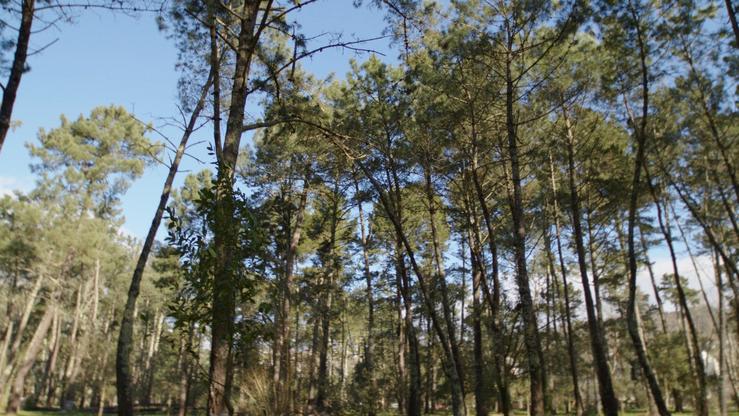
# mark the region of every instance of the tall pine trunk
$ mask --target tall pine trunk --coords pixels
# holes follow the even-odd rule
[[[133,347],[133,332],[136,306],[145,267],[150,253],[168,201],[174,179],[185,151],[189,138],[196,127],[196,123],[203,108],[212,79],[212,72],[201,92],[198,103],[192,113],[188,124],[183,134],[174,158],[171,164],[161,193],[159,202],[136,264],[129,288],[126,302],[123,312],[116,350],[116,384],[119,416],[133,416],[133,396],[131,358]]]
[[[638,200],[641,188],[641,174],[645,159],[646,135],[647,120],[649,108],[649,74],[647,66],[647,53],[639,18],[633,5],[630,1],[629,7],[632,18],[636,25],[641,81],[641,89],[642,105],[641,119],[637,121],[634,116],[630,116],[634,131],[635,141],[634,145],[635,151],[634,171],[632,181],[629,203],[627,233],[628,259],[628,270],[629,274],[628,287],[627,327],[638,361],[646,380],[660,416],[666,416],[670,414],[665,403],[662,392],[646,352],[643,339],[639,332],[639,327],[636,309],[637,271],[638,267],[635,244],[635,230],[638,212]]]
[[[526,238],[518,143],[514,108],[514,104],[517,94],[512,73],[513,57],[513,35],[508,33],[505,77],[506,85],[506,126],[508,153],[510,163],[512,194],[510,202],[512,221],[513,247],[515,263],[515,274],[524,329],[524,337],[528,366],[530,394],[530,416],[539,416],[548,413],[549,404],[546,389],[546,373],[536,314],[532,298],[526,261]],[[511,24],[506,20],[506,26]]]
[[[605,344],[605,338],[596,316],[595,308],[590,289],[590,283],[587,272],[587,266],[581,218],[580,200],[575,175],[575,169],[574,152],[575,140],[568,114],[563,107],[563,115],[566,127],[568,167],[570,195],[570,201],[578,263],[582,283],[591,343],[591,348],[596,369],[596,374],[598,379],[599,391],[604,412],[608,416],[618,416],[619,404],[613,386],[609,364],[607,358]]]
[[[32,368],[40,351],[43,346],[43,341],[46,336],[53,319],[54,313],[54,308],[49,305],[47,305],[34,333],[23,354],[17,370],[12,381],[8,403],[6,410],[6,415],[16,415],[20,409],[22,399],[24,392],[25,379]]]
[[[572,317],[568,278],[561,240],[561,233],[559,219],[559,211],[557,199],[557,185],[555,177],[553,160],[551,154],[549,154],[550,162],[549,166],[551,186],[553,195],[552,204],[553,209],[552,216],[554,220],[556,245],[558,258],[562,280],[564,299],[565,322],[567,338],[567,348],[570,367],[570,371],[573,385],[573,393],[575,401],[575,410],[577,415],[581,415],[584,411],[584,406],[580,391],[578,377],[577,356],[574,344],[574,333],[572,325]],[[556,274],[552,257],[549,233],[546,233],[546,248],[551,270],[552,277]],[[551,227],[547,223],[547,230]]]
[[[237,237],[233,225],[234,212],[233,189],[235,172],[244,125],[249,73],[258,41],[257,35],[260,31],[255,32],[261,2],[257,0],[246,0],[240,12],[237,49],[234,57],[235,63],[232,79],[231,95],[225,134],[218,169],[218,177],[215,195],[213,242],[216,255],[219,260],[215,268],[213,284],[213,305],[211,319],[211,348],[208,381],[208,399],[207,412],[209,416],[222,416],[233,412],[230,401],[232,346],[234,328],[235,294],[233,289],[235,277],[234,243]],[[270,11],[271,2],[267,2],[259,28],[261,29]]]
[[[22,76],[27,70],[26,59],[27,61],[29,43],[32,31],[36,2],[35,0],[21,0],[21,19],[16,42],[14,56],[8,79],[3,89],[2,102],[0,105],[0,151],[11,125],[11,118],[14,104]]]

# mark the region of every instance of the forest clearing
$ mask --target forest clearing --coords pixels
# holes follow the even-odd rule
[[[468,415],[739,415],[739,100],[739,26],[732,0],[2,0],[0,14],[0,414],[27,416],[117,416]]]

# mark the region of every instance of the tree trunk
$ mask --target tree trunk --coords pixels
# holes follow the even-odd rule
[[[662,209],[657,190],[651,179],[647,165],[645,164],[646,181],[653,199],[656,208],[658,223],[663,235],[669,251],[673,270],[674,283],[677,291],[678,299],[680,305],[684,312],[693,353],[693,359],[696,373],[695,376],[697,380],[696,403],[697,408],[696,411],[699,416],[708,416],[707,382],[706,382],[704,365],[701,356],[701,350],[695,325],[683,287],[677,264],[676,254],[674,249],[668,213]]]
[[[430,155],[426,154],[424,166],[425,190],[428,207],[429,221],[431,233],[436,279],[440,287],[442,298],[442,311],[448,334],[450,354],[450,371],[452,375],[451,385],[452,399],[453,413],[466,415],[464,376],[462,358],[456,338],[456,332],[454,322],[454,316],[447,288],[441,251],[441,244],[439,240],[436,223],[436,205],[435,196],[431,179],[431,164]]]
[[[608,416],[618,416],[619,404],[614,391],[606,350],[604,346],[606,342],[596,316],[594,304],[590,290],[590,284],[587,272],[587,267],[583,233],[581,223],[580,202],[577,185],[575,178],[574,144],[575,140],[567,113],[563,106],[563,115],[566,125],[569,181],[570,193],[570,201],[578,261],[587,313],[588,326],[590,331],[591,347],[596,369],[596,374],[598,378],[599,391],[604,412]]]
[[[32,33],[32,26],[34,18],[35,6],[35,0],[21,0],[21,21],[18,30],[18,37],[16,43],[14,56],[8,80],[3,89],[3,93],[2,102],[0,106],[0,152],[11,125],[11,118],[14,104],[23,73],[27,70],[26,62],[27,58],[30,37]]]
[[[235,307],[234,278],[234,242],[237,237],[233,225],[234,210],[233,193],[233,183],[243,129],[249,74],[253,55],[257,46],[259,30],[255,34],[261,1],[248,0],[243,3],[238,40],[232,83],[231,95],[221,160],[218,166],[218,177],[215,195],[214,244],[214,250],[219,261],[215,268],[213,286],[213,306],[212,310],[210,368],[209,369],[208,416],[221,416],[232,413],[230,402],[229,379],[233,333],[233,323]],[[262,18],[264,22],[270,11],[271,2],[268,2]],[[260,23],[261,28],[265,23]]]
[[[575,411],[578,416],[584,412],[584,407],[579,385],[578,379],[577,356],[574,345],[574,332],[572,326],[572,316],[567,275],[567,269],[565,264],[561,240],[561,236],[559,220],[559,211],[557,199],[557,186],[555,178],[553,160],[550,152],[549,157],[550,177],[553,195],[552,200],[553,211],[552,216],[554,220],[555,230],[555,235],[559,265],[562,278],[564,298],[565,322],[567,338],[567,346],[568,356],[570,363],[570,371],[573,384],[573,394],[575,401]],[[551,226],[547,225],[546,240],[546,248],[551,270],[552,277],[555,273],[554,262],[552,258],[549,230]],[[585,290],[589,287],[585,285]]]
[[[39,402],[42,394],[46,391],[48,391],[52,383],[55,368],[59,350],[59,346],[61,343],[61,325],[58,310],[55,310],[51,326],[51,339],[48,346],[48,357],[40,383],[38,392],[34,398],[35,404]]]
[[[26,304],[18,326],[13,344],[10,350],[10,355],[15,355],[19,350],[24,333],[29,320],[35,306],[37,297],[45,280],[44,275],[40,275],[36,280],[33,287],[26,300]]]
[[[128,291],[127,300],[123,312],[116,350],[116,384],[119,416],[133,416],[133,396],[131,366],[131,356],[133,349],[133,333],[135,317],[136,304],[145,267],[167,204],[174,179],[185,151],[188,140],[195,128],[197,120],[205,104],[208,91],[212,82],[212,72],[201,91],[198,103],[192,113],[187,127],[184,132],[171,165],[161,193],[159,202],[137,261]]]
[[[289,414],[292,401],[290,396],[291,386],[290,376],[291,372],[290,353],[290,333],[291,301],[293,296],[294,272],[298,246],[301,236],[304,216],[309,188],[309,172],[305,173],[303,188],[300,194],[297,211],[295,215],[295,222],[287,228],[292,230],[285,257],[285,272],[282,283],[280,301],[280,310],[277,316],[277,333],[275,339],[275,350],[277,356],[273,378],[275,385],[275,403],[277,415]],[[289,216],[286,221],[290,222]]]
[[[659,288],[657,284],[652,265],[648,253],[648,245],[643,232],[642,227],[639,227],[640,241],[645,261],[650,279],[651,284],[657,305],[663,335],[667,333],[667,329],[662,298],[661,297]]]
[[[727,375],[728,369],[726,357],[726,325],[724,313],[724,287],[722,279],[722,273],[718,257],[715,257],[715,267],[716,284],[718,295],[718,316],[719,326],[718,330],[719,346],[719,370],[717,388],[718,392],[719,412],[719,416],[727,416],[727,402],[726,398],[727,388]]]
[[[435,332],[440,342],[444,355],[444,368],[452,384],[461,382],[456,377],[456,371],[446,332],[441,324],[440,319],[436,310],[433,305],[431,289],[424,273],[416,260],[413,248],[404,232],[402,223],[397,216],[396,204],[390,201],[385,189],[377,180],[372,173],[362,161],[358,159],[354,161],[360,168],[372,185],[375,190],[378,194],[380,202],[394,229],[397,237],[401,242],[406,253],[412,269],[418,280],[424,305],[428,312]],[[453,406],[453,410],[455,416],[461,415],[461,408]]]
[[[481,269],[485,267],[484,264],[481,264],[475,259],[482,258],[480,247],[477,247],[473,239],[469,237],[469,243],[471,256],[473,283],[473,364],[475,379],[475,412],[477,416],[488,416],[489,398],[487,392],[487,384],[484,375],[484,370],[485,366],[483,354],[481,321],[482,317],[482,308],[480,300],[481,296],[481,284],[482,274]]]
[[[363,269],[366,285],[367,307],[368,312],[367,317],[367,335],[365,347],[365,364],[367,371],[370,384],[370,390],[369,395],[370,401],[367,416],[376,416],[376,400],[378,389],[374,367],[374,341],[373,337],[374,327],[374,295],[372,278],[372,274],[370,269],[369,248],[368,233],[365,227],[365,220],[362,202],[359,196],[359,185],[355,178],[355,195],[357,195],[358,214],[363,260]]]
[[[630,199],[629,204],[627,234],[629,273],[628,289],[627,328],[633,344],[638,361],[647,380],[654,401],[661,416],[666,416],[670,414],[666,406],[661,389],[652,368],[645,350],[643,340],[639,333],[636,309],[636,295],[637,263],[634,233],[637,220],[638,200],[641,187],[641,173],[645,158],[646,134],[647,121],[649,106],[649,73],[647,67],[647,53],[641,29],[639,18],[633,5],[629,2],[629,7],[632,19],[636,22],[637,40],[640,62],[642,109],[641,119],[638,124],[634,116],[630,117],[634,128],[636,142],[635,146],[636,152]]]
[[[420,394],[421,390],[419,344],[416,329],[413,323],[413,315],[412,300],[410,292],[410,280],[406,269],[402,245],[396,241],[396,272],[402,299],[402,311],[404,336],[407,348],[403,361],[408,370],[408,376],[407,397],[404,397],[406,416],[419,416],[421,412]]]
[[[47,305],[43,315],[27,347],[22,359],[19,364],[18,368],[11,386],[10,396],[6,410],[7,415],[16,415],[20,409],[26,376],[32,368],[36,360],[38,354],[43,346],[43,341],[48,331],[54,316],[54,308]]]
[[[520,168],[514,109],[514,100],[517,95],[511,70],[513,58],[509,52],[506,58],[506,127],[511,174],[512,196],[510,202],[512,220],[513,242],[516,274],[515,278],[518,289],[520,305],[524,329],[524,339],[527,355],[530,391],[530,416],[539,416],[548,413],[548,396],[545,388],[546,384],[546,374],[536,315],[530,289],[526,260],[526,236]],[[513,37],[509,32],[508,39],[508,52],[513,50]]]
[[[735,38],[735,47],[739,49],[739,25],[737,22],[736,13],[734,8],[732,4],[732,0],[725,0],[725,4]]]
[[[473,151],[471,173],[477,199],[483,214],[483,218],[488,234],[488,244],[491,258],[493,290],[491,294],[488,282],[483,272],[482,287],[489,306],[491,315],[488,326],[493,337],[494,376],[498,392],[499,409],[503,416],[508,416],[512,410],[510,396],[506,374],[506,350],[505,339],[502,335],[501,327],[503,323],[499,316],[501,292],[500,285],[497,244],[495,238],[495,232],[492,222],[491,213],[477,172],[478,166],[475,126],[473,122]],[[470,225],[474,233],[479,246],[481,240],[479,233],[479,228],[472,222]],[[474,217],[470,217],[473,222]]]

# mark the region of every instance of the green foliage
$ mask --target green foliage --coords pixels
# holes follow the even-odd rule
[[[80,199],[77,209],[84,213],[91,209],[98,217],[113,217],[117,215],[116,210],[120,195],[126,191],[131,181],[141,176],[146,165],[152,162],[161,149],[158,144],[151,142],[145,135],[148,128],[123,108],[116,106],[94,108],[88,117],[82,117],[70,122],[66,117],[61,116],[61,126],[47,132],[42,129],[38,136],[39,144],[28,144],[29,152],[40,161],[32,165],[32,170],[40,176],[39,193],[45,193],[49,197],[54,195],[58,197],[71,196]]]

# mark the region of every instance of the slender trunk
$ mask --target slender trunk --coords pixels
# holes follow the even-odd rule
[[[426,161],[424,168],[425,187],[432,241],[433,253],[436,275],[436,280],[439,285],[442,297],[442,311],[447,330],[451,354],[450,372],[452,376],[451,383],[453,414],[466,414],[463,364],[457,341],[452,308],[447,288],[440,243],[436,223],[436,202],[431,177],[431,170],[430,155],[426,154]]]
[[[600,326],[603,331],[603,335],[607,340],[607,335],[603,323],[602,304],[600,292],[600,281],[595,254],[596,250],[595,245],[595,236],[593,232],[592,213],[590,209],[587,210],[586,220],[588,231],[588,248],[593,284],[596,311],[596,315]]]
[[[64,408],[66,402],[72,400],[73,392],[73,384],[77,370],[77,359],[81,346],[77,339],[79,332],[83,309],[82,301],[83,295],[83,284],[80,282],[76,296],[76,303],[70,339],[71,350],[68,357],[66,365],[62,368],[62,377],[60,397],[60,407]]]
[[[317,393],[316,366],[317,357],[319,345],[320,329],[320,319],[318,319],[319,312],[318,305],[313,307],[314,313],[311,342],[308,377],[309,381],[308,392],[308,401],[306,404],[306,413],[310,413],[314,410],[313,406],[315,402]],[[319,278],[318,286],[323,285],[323,279]]]
[[[401,398],[405,403],[406,416],[419,416],[421,411],[421,385],[420,362],[420,350],[417,332],[413,320],[414,314],[410,278],[406,265],[404,253],[407,253],[412,265],[414,264],[413,252],[407,243],[407,239],[401,227],[395,227],[396,278],[402,301],[402,309],[399,309],[399,313],[402,317],[405,342],[399,353],[407,353],[398,358],[406,364],[403,371],[408,370],[408,376],[402,378],[404,390],[408,395]],[[404,220],[402,192],[395,159],[390,157],[390,170],[386,170],[386,175],[391,186],[394,206],[394,210],[389,211],[386,204],[386,211],[393,213],[398,224],[402,224]],[[428,308],[430,301],[433,297],[433,289],[424,291],[424,299],[430,300],[426,304]],[[406,379],[408,384],[405,386]]]
[[[213,79],[213,91],[212,95],[213,99],[212,105],[213,117],[213,133],[214,145],[217,162],[221,163],[223,155],[222,154],[221,114],[220,67],[221,60],[218,41],[218,30],[216,26],[215,19],[211,15],[211,24],[209,29],[211,53],[210,58],[210,62]]]
[[[5,367],[8,360],[8,351],[10,347],[10,342],[13,335],[14,325],[13,321],[9,319],[7,325],[5,329],[5,334],[3,340],[2,345],[0,345],[0,385],[6,385],[6,373],[10,370]],[[4,388],[0,388],[0,400],[2,400]],[[0,411],[2,407],[3,407],[4,403],[0,402]]]
[[[235,208],[233,198],[233,184],[243,128],[247,95],[248,80],[252,59],[258,40],[259,29],[255,34],[261,1],[249,0],[243,3],[240,19],[240,24],[233,76],[230,102],[221,159],[218,165],[218,180],[215,194],[214,223],[214,250],[219,261],[215,267],[213,283],[213,305],[212,312],[210,364],[208,382],[208,416],[221,416],[233,413],[230,402],[230,373],[235,310],[234,275],[235,270],[234,247],[237,236],[233,226],[233,220]],[[263,28],[273,2],[268,0],[262,13],[262,21],[258,28]]]
[[[444,353],[444,366],[451,383],[459,382],[459,380],[455,380],[455,368],[448,338],[434,305],[431,289],[427,277],[416,260],[413,248],[410,243],[403,229],[403,224],[399,219],[397,214],[396,205],[390,201],[385,189],[361,160],[357,159],[355,163],[362,171],[378,194],[380,202],[394,229],[397,237],[400,241],[407,255],[412,269],[418,280],[424,306],[429,314],[435,332]],[[453,410],[461,410],[453,406]]]
[[[510,203],[512,218],[513,241],[516,275],[516,282],[519,294],[519,303],[521,310],[524,328],[524,339],[527,355],[530,392],[530,416],[542,416],[550,411],[546,389],[546,373],[535,311],[530,287],[526,261],[526,235],[524,215],[518,143],[514,107],[514,101],[517,94],[512,73],[513,58],[509,52],[506,58],[506,123],[508,147],[508,155],[510,160],[512,195]],[[508,51],[513,51],[513,36],[508,34]]]
[[[330,328],[331,321],[330,316],[333,304],[333,293],[334,270],[330,270],[327,277],[324,298],[321,309],[321,335],[319,347],[319,359],[317,389],[316,404],[316,410],[323,412],[327,411],[327,406],[329,383],[329,375],[328,360],[329,344],[331,339]]]
[[[699,284],[700,290],[708,312],[714,327],[718,331],[718,324],[710,303],[708,296],[703,284],[700,270],[697,264],[692,250],[686,234],[682,226],[681,225],[673,205],[670,201],[666,201],[666,209],[669,209],[675,219],[675,223],[680,234],[681,239],[691,261],[692,266]]]
[[[739,49],[739,25],[737,22],[736,13],[734,8],[732,4],[732,0],[725,0],[725,4],[735,38],[735,47]]]
[[[573,393],[575,401],[576,413],[579,416],[584,412],[584,407],[579,385],[578,379],[577,356],[574,345],[574,334],[572,326],[572,314],[570,305],[569,286],[561,241],[561,236],[559,218],[559,211],[557,199],[557,186],[555,178],[553,160],[550,152],[549,159],[550,177],[553,196],[552,200],[553,204],[553,211],[552,215],[554,219],[556,244],[559,263],[563,286],[565,317],[568,356],[570,363],[570,371],[573,384]],[[549,234],[549,226],[547,226],[546,239],[546,246],[547,254],[551,268],[551,275],[554,276],[555,272],[551,251],[551,246]],[[583,290],[587,289],[586,285]]]
[[[425,348],[426,348],[425,372],[424,401],[424,408],[423,413],[428,414],[431,412],[432,406],[431,400],[433,395],[432,378],[433,369],[432,348],[433,337],[427,337]],[[427,319],[425,324],[427,333],[430,333],[430,325]]]
[[[726,397],[727,389],[727,375],[728,369],[726,357],[726,325],[724,313],[724,287],[722,279],[722,273],[718,257],[715,259],[715,270],[716,284],[718,295],[718,316],[719,326],[718,330],[719,348],[719,369],[717,391],[718,389],[719,412],[720,416],[727,416],[727,401]]]
[[[186,337],[181,337],[180,340],[178,359],[179,364],[178,368],[180,373],[178,399],[178,416],[186,416],[187,410],[187,398],[189,387],[189,376],[190,370],[189,361],[187,356],[192,340],[192,332],[193,328],[191,328],[190,334]]]
[[[586,257],[582,227],[580,200],[575,175],[575,169],[574,152],[575,140],[567,113],[563,107],[563,115],[565,120],[568,143],[567,148],[570,195],[570,202],[573,222],[573,226],[579,269],[582,283],[591,342],[591,348],[596,369],[596,374],[598,379],[599,391],[604,412],[608,416],[618,416],[619,404],[614,390],[605,348],[606,341],[596,316],[594,304],[591,294],[589,279],[587,273]]]
[[[406,354],[407,350],[406,331],[405,310],[403,306],[403,287],[402,278],[396,259],[396,277],[395,281],[396,291],[396,297],[395,302],[397,318],[397,367],[398,371],[397,382],[398,386],[397,393],[398,409],[402,412],[406,410],[405,405],[407,398],[408,387],[407,383],[406,364]]]
[[[647,53],[641,26],[641,22],[633,5],[630,0],[629,5],[631,16],[636,25],[637,39],[641,77],[642,114],[638,124],[635,118],[631,117],[636,140],[635,147],[635,160],[628,214],[627,236],[629,272],[627,318],[627,328],[633,344],[638,361],[646,378],[654,401],[661,416],[666,416],[670,414],[666,406],[660,386],[650,364],[639,329],[636,308],[636,295],[637,263],[634,233],[637,221],[638,199],[641,187],[641,173],[645,158],[646,133],[649,105],[649,74],[647,66]]]
[[[577,355],[574,343],[574,332],[572,326],[572,318],[571,305],[569,293],[569,284],[567,280],[567,274],[562,251],[561,244],[559,240],[559,226],[555,225],[556,240],[560,269],[560,273],[562,277],[564,300],[565,333],[567,344],[567,353],[569,364],[570,375],[573,385],[573,394],[575,402],[575,414],[582,415],[584,411],[584,406],[580,391],[578,378]],[[553,256],[551,250],[551,239],[548,230],[545,233],[545,247],[549,265],[549,274],[554,277],[555,275],[555,268]]]
[[[328,391],[329,385],[328,362],[329,343],[331,338],[330,327],[333,302],[334,287],[335,281],[339,278],[340,268],[340,260],[336,257],[337,235],[337,230],[339,219],[340,211],[339,202],[339,178],[335,178],[333,193],[331,194],[332,204],[332,210],[330,222],[330,233],[327,257],[324,262],[324,266],[327,270],[326,277],[326,283],[322,289],[324,299],[322,303],[321,313],[322,335],[320,346],[318,376],[318,391],[316,399],[316,409],[320,412],[325,412],[327,408]]]
[[[368,307],[367,320],[367,335],[365,347],[365,364],[370,386],[370,392],[369,396],[370,400],[369,407],[367,411],[367,416],[376,416],[376,399],[378,390],[374,367],[374,309],[374,295],[372,277],[370,267],[368,233],[365,227],[365,221],[363,208],[361,198],[357,202],[363,260],[363,269],[366,285],[367,309]],[[359,185],[355,179],[355,194],[359,199]]]
[[[151,334],[150,342],[146,357],[144,366],[145,372],[145,381],[144,396],[142,401],[144,405],[150,405],[153,385],[156,361],[154,358],[159,348],[159,342],[161,335],[163,321],[165,317],[161,316],[157,313],[152,335]]]
[[[54,316],[52,320],[51,329],[51,338],[48,344],[48,356],[42,377],[39,385],[39,389],[34,398],[34,403],[38,403],[43,393],[48,390],[52,380],[59,349],[61,333],[61,326],[59,313],[55,310]]]
[[[491,213],[477,172],[478,164],[476,142],[473,151],[471,173],[476,196],[483,214],[483,219],[488,235],[488,246],[491,257],[493,290],[491,294],[488,282],[483,273],[482,286],[490,311],[489,327],[493,338],[494,376],[498,392],[499,411],[506,416],[512,411],[507,379],[505,375],[506,370],[505,365],[506,359],[505,354],[506,346],[500,325],[502,325],[499,315],[501,293],[498,262],[498,253]],[[480,245],[479,229],[475,224],[471,224],[475,237]],[[473,137],[476,137],[476,130],[473,122]],[[475,217],[470,217],[473,221]]]
[[[3,89],[3,93],[2,102],[0,106],[0,151],[11,125],[11,118],[14,104],[23,73],[27,70],[26,62],[28,53],[29,42],[32,31],[36,1],[34,0],[22,0],[21,5],[21,21],[18,30],[18,37],[16,43],[14,56],[8,80]]]
[[[53,319],[54,313],[54,308],[47,305],[43,315],[26,349],[22,359],[19,364],[18,368],[11,386],[10,396],[6,410],[7,415],[16,415],[20,409],[26,376],[32,368],[36,360],[38,354],[43,346],[43,341],[48,331]]]
[[[653,199],[656,208],[658,223],[667,245],[671,260],[673,271],[674,282],[677,292],[679,303],[684,312],[693,353],[693,359],[696,373],[695,376],[697,380],[696,403],[697,407],[696,411],[699,416],[708,416],[707,382],[706,381],[703,361],[701,357],[701,350],[695,325],[683,287],[677,264],[677,260],[672,238],[668,212],[663,211],[656,187],[652,182],[647,165],[645,163],[644,168],[646,176],[646,181]]]
[[[477,244],[470,234],[469,238],[470,254],[472,266],[473,288],[472,292],[473,302],[473,366],[475,378],[475,412],[477,416],[488,416],[489,399],[487,391],[486,379],[484,376],[484,370],[485,366],[483,353],[481,320],[482,320],[481,290],[482,268],[486,267],[477,260],[482,258],[481,248]]]
[[[662,331],[665,335],[667,333],[667,329],[664,311],[663,303],[653,270],[653,266],[649,258],[647,242],[643,233],[642,227],[639,227],[640,239],[641,245],[651,284],[657,305]]]
[[[96,396],[97,412],[97,416],[102,416],[104,412],[104,408],[106,397],[106,391],[105,387],[108,379],[106,373],[109,357],[107,348],[103,353],[102,361],[98,370],[99,375],[97,377],[95,389],[98,392]],[[110,320],[106,321],[103,331],[105,338],[105,342],[109,344],[112,337],[112,331],[110,331],[110,324],[114,318],[115,310],[111,315]]]
[[[288,228],[292,231],[285,256],[285,272],[281,286],[280,307],[277,322],[277,333],[275,339],[275,352],[277,356],[275,362],[275,368],[273,377],[276,389],[274,398],[277,414],[289,414],[292,401],[290,396],[291,384],[290,376],[291,372],[290,353],[290,330],[291,304],[293,293],[295,264],[297,256],[298,245],[301,237],[304,216],[309,188],[309,176],[306,172],[302,191],[300,195],[294,224],[290,224]],[[287,221],[291,222],[289,216]]]
[[[131,358],[133,347],[133,334],[136,304],[145,267],[150,253],[169,198],[173,182],[190,136],[195,129],[197,120],[204,106],[212,78],[212,75],[203,87],[198,103],[192,113],[187,127],[184,132],[171,165],[161,193],[160,199],[134,270],[121,320],[116,352],[116,384],[119,416],[133,416],[133,396]]]
[[[46,393],[45,407],[51,407],[55,390],[55,385],[54,376],[62,341],[61,332],[62,322],[57,310],[57,321],[55,341],[48,363],[48,375],[47,384],[44,389]]]
[[[400,291],[402,298],[403,310],[402,308],[403,324],[405,335],[405,339],[407,346],[407,356],[404,360],[408,369],[408,378],[407,397],[404,398],[405,403],[406,416],[419,416],[421,413],[421,394],[420,355],[418,337],[413,321],[413,312],[410,281],[406,268],[403,253],[402,244],[396,243],[396,273],[399,277]]]
[[[10,355],[15,355],[19,350],[25,331],[27,325],[36,303],[36,300],[45,280],[44,275],[40,275],[36,280],[33,287],[26,300],[26,304],[18,326],[13,344],[10,350]]]

